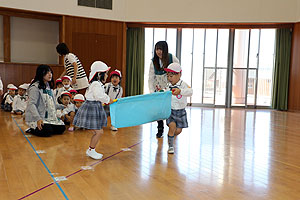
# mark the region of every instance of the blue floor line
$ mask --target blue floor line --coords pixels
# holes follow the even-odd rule
[[[23,135],[30,145],[31,146],[35,153],[38,157],[48,172],[49,174],[52,178],[54,182],[57,186],[65,198],[65,199],[69,200],[69,199],[66,195],[62,188],[61,187],[55,179],[55,178],[52,174],[48,167],[47,167],[45,163],[40,156],[36,151],[36,150],[33,146],[31,142],[29,140],[25,135],[23,131],[18,124],[14,118],[13,116],[12,118],[16,124],[18,128],[19,128]]]

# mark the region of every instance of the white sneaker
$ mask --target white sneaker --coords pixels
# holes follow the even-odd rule
[[[95,149],[87,149],[86,154],[88,156],[94,159],[98,159],[97,160],[102,158],[104,156],[101,154],[96,152]]]
[[[112,126],[111,127],[110,129],[113,131],[117,131],[118,129],[116,127]]]
[[[168,152],[170,154],[174,154],[174,147],[169,147]]]

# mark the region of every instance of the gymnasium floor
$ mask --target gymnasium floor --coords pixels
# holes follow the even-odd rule
[[[281,200],[300,199],[300,113],[282,112],[267,110],[200,108],[187,108],[189,124],[189,128],[176,138],[174,155],[167,155],[167,128],[165,128],[165,137],[161,139],[155,138],[157,124],[153,123],[129,128],[121,128],[117,133],[105,128],[96,150],[104,154],[104,158],[99,161],[93,160],[85,156],[85,151],[88,146],[91,135],[88,131],[80,130],[46,138],[31,137],[25,133],[26,125],[21,117],[0,111],[0,200],[18,199],[61,200],[65,199],[80,200],[92,200],[96,199],[111,200],[120,199],[124,200],[147,199],[163,200],[214,199],[239,200],[276,199]]]

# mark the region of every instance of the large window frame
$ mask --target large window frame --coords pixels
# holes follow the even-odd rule
[[[253,70],[257,70],[256,75],[255,88],[255,102],[251,105],[247,105],[247,100],[243,106],[236,105],[232,105],[232,98],[233,70],[237,68],[233,68],[234,60],[234,50],[235,28],[226,28],[229,30],[228,41],[228,52],[227,67],[222,67],[218,66],[218,62],[217,58],[218,52],[218,36],[220,28],[215,28],[217,31],[216,43],[216,47],[215,52],[216,50],[215,65],[213,66],[205,66],[205,44],[204,47],[204,52],[203,67],[202,65],[203,70],[202,79],[202,93],[201,97],[202,99],[201,103],[193,103],[192,97],[189,101],[190,105],[195,106],[223,107],[236,107],[234,106],[243,107],[255,107],[253,108],[259,107],[270,108],[271,104],[266,106],[264,105],[257,105],[257,96],[258,72],[259,66]],[[204,85],[205,75],[204,70],[213,70],[215,75],[214,78],[214,84],[213,99],[212,103],[205,103],[204,98]],[[217,75],[219,70],[226,70],[226,90],[224,99],[224,103],[221,105],[216,105],[216,91],[217,93],[216,83]],[[182,37],[184,28],[177,28],[177,37],[176,52],[176,56],[181,60],[182,56],[181,51],[183,44],[183,39]],[[193,88],[193,75],[192,77],[194,67],[193,62],[193,50],[192,48],[191,73],[191,81],[187,84],[190,84]],[[247,68],[250,68],[247,71],[247,78],[249,75],[249,70],[252,70],[248,62]],[[198,28],[192,28],[193,32],[192,40],[194,45],[194,30]],[[246,85],[250,84],[248,78],[247,79]],[[261,32],[262,27],[256,28]],[[205,31],[205,38],[208,29],[204,29]],[[149,78],[145,76],[145,83]],[[248,88],[247,86],[246,96],[247,97],[248,92]],[[257,60],[257,66],[259,63],[259,57]],[[273,51],[273,61],[275,56]],[[155,44],[154,39],[152,48]],[[274,69],[274,61],[272,66]],[[168,28],[165,28],[166,32]],[[276,48],[274,45],[274,50]],[[151,52],[153,53],[153,48]],[[270,27],[275,28],[276,27]]]

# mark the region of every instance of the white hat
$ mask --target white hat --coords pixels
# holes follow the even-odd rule
[[[30,85],[25,83],[23,84],[22,84],[18,87],[25,90],[27,90],[29,86]]]
[[[182,71],[181,67],[179,63],[171,63],[168,67],[164,69],[165,71],[169,72],[178,73]]]
[[[77,101],[84,102],[85,100],[84,96],[81,94],[76,94],[74,97],[73,101]]]
[[[8,89],[13,90],[17,90],[18,88],[12,84],[8,84],[7,87]]]
[[[110,66],[109,68],[104,62],[100,61],[95,61],[91,66],[91,71],[89,77],[89,83],[92,80],[97,72],[105,72],[110,70]]]
[[[67,80],[72,81],[72,78],[69,76],[66,75],[61,78],[62,82],[64,79],[69,79]]]

